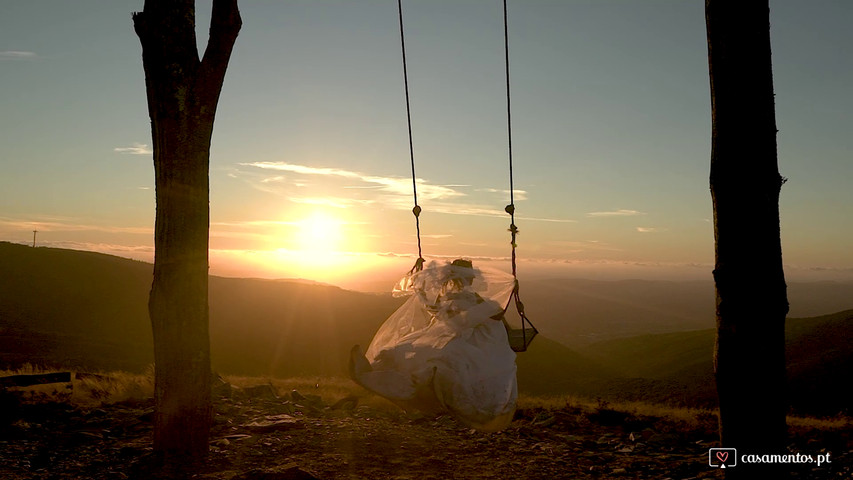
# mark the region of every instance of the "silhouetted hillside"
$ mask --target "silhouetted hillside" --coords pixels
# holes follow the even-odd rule
[[[0,280],[0,363],[8,365],[23,362],[57,364],[87,368],[141,370],[153,362],[153,347],[147,304],[153,269],[150,264],[97,253],[0,243],[0,265],[4,266]],[[356,342],[368,343],[378,327],[403,300],[386,295],[375,295],[346,291],[336,287],[293,281],[210,277],[210,330],[213,367],[227,373],[285,376],[307,374],[325,375],[344,373],[349,348]]]
[[[152,265],[102,254],[0,243],[0,259],[6,268],[0,286],[0,359],[5,364],[24,362],[58,364],[90,368],[140,370],[153,362],[153,348],[147,309],[148,293],[152,276]],[[210,277],[210,333],[214,368],[224,373],[285,376],[343,374],[347,364],[347,356],[353,344],[368,345],[379,326],[404,300],[385,295],[357,293],[334,287],[294,281]],[[519,376],[522,388],[541,393],[587,390],[607,374],[603,369],[562,345],[541,335],[527,352],[519,356]]]
[[[211,338],[214,366],[224,372],[257,375],[274,375],[279,376],[344,374],[348,363],[348,354],[354,344],[368,345],[379,325],[405,300],[393,298],[389,295],[373,295],[343,290],[336,287],[277,280],[241,279],[212,277],[210,284]]]
[[[48,248],[32,248],[16,244],[0,243],[0,363],[18,363],[23,358],[32,363],[43,363],[86,366],[92,368],[117,368],[138,370],[153,362],[152,337],[147,311],[147,300],[152,278],[152,265],[140,262],[98,253]]]
[[[716,405],[716,390],[713,371],[714,328],[699,331],[649,335],[600,342],[581,349],[582,354],[600,363],[623,378],[609,381],[604,388],[605,393],[623,398],[702,406]],[[791,405],[798,411],[824,415],[846,410],[853,404],[853,395],[847,385],[846,378],[853,364],[853,309],[835,314],[811,318],[789,318],[786,322],[786,351]]]
[[[849,387],[849,377],[853,367],[853,309],[844,312],[815,318],[788,320],[786,327],[787,341],[788,385],[791,404],[814,413],[832,415],[844,410],[849,415],[853,400],[853,391]]]
[[[606,281],[579,279],[526,280],[522,282],[523,295],[528,314],[539,329],[547,333],[549,337],[573,348],[607,340],[647,334],[698,330],[715,327],[715,290],[709,271],[709,281],[683,281],[685,282],[637,280]],[[798,318],[817,316],[853,308],[853,282],[788,282],[789,315]]]
[[[713,303],[705,309],[693,298],[706,290],[702,283],[560,281],[525,283],[524,296],[528,312],[542,333],[517,360],[520,391],[538,394],[569,393],[627,399],[640,399],[686,405],[709,406],[717,402],[712,367],[713,328],[674,332],[702,322],[698,317],[713,314]],[[153,272],[151,264],[95,253],[0,243],[0,366],[16,366],[24,362],[90,369],[118,369],[140,371],[153,362],[153,349],[146,304]],[[223,373],[279,376],[343,374],[352,344],[367,345],[378,327],[404,301],[387,295],[367,294],[299,281],[210,277],[210,326],[213,367]],[[802,411],[832,414],[853,404],[844,376],[853,366],[851,343],[853,310],[833,315],[787,321],[788,357],[792,404]],[[845,287],[840,284],[816,284],[802,290],[834,299]],[[583,338],[583,348],[569,348],[560,338]],[[591,343],[591,338],[626,337]]]
[[[573,348],[608,339],[628,337],[646,333],[658,333],[706,328],[714,324],[714,285],[701,282],[671,282],[638,280],[604,281],[577,279],[552,279],[545,281],[524,281],[523,294],[527,312],[540,330],[548,332],[550,337]]]
[[[607,382],[619,377],[617,372],[602,365],[601,363],[584,356],[552,339],[538,335],[526,352],[518,354],[516,359],[519,390],[526,393],[540,395],[553,395],[569,393],[592,396],[598,395]]]

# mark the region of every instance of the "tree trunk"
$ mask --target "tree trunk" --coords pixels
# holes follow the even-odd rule
[[[733,2],[726,0],[706,0],[706,14],[713,127],[710,182],[714,213],[716,261],[715,265],[717,336],[715,352],[715,369],[720,407],[720,427],[722,447],[738,449],[738,455],[784,451],[786,436],[785,351],[785,319],[788,309],[780,236],[779,195],[784,179],[780,176],[777,162],[775,113],[770,42],[768,1]],[[740,463],[727,471],[727,476],[750,475],[748,466]]]
[[[143,11],[133,14],[134,27],[142,45],[147,97],[152,129],[156,200],[154,277],[149,299],[149,313],[152,325],[155,351],[155,401],[154,450],[168,458],[207,455],[211,416],[210,397],[210,364],[208,291],[209,153],[215,113],[228,61],[242,22],[235,0],[214,0],[209,41],[203,59],[199,61],[195,33],[194,0],[146,1]]]

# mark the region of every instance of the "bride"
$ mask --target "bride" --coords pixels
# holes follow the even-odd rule
[[[394,295],[410,295],[409,299],[380,327],[365,354],[358,345],[351,352],[350,375],[360,385],[394,402],[407,410],[416,409],[432,414],[449,412],[463,424],[485,431],[495,431],[507,427],[511,421],[516,407],[517,393],[515,355],[509,345],[502,317],[515,285],[513,276],[500,272],[474,268],[470,260],[457,259],[451,263],[439,264],[433,261],[422,270],[405,276],[395,288]]]

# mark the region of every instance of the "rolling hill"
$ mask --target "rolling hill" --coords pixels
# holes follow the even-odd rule
[[[3,266],[0,287],[0,362],[12,365],[24,357],[32,363],[58,363],[86,368],[142,370],[153,361],[153,348],[147,305],[153,270],[150,264],[97,253],[47,248],[32,248],[0,242],[0,262]],[[354,342],[369,342],[376,328],[402,301],[387,295],[373,295],[347,291],[335,287],[297,281],[210,277],[210,328],[213,367],[224,372],[257,375],[339,374],[343,372],[349,349]]]
[[[714,328],[697,331],[649,335],[606,341],[584,347],[579,353],[598,362],[615,374],[616,379],[607,383],[603,390],[621,398],[712,406],[717,404],[713,370]],[[853,403],[853,395],[846,384],[846,375],[853,366],[853,309],[829,315],[810,318],[789,318],[786,322],[786,349],[789,401],[794,410],[821,415],[831,415],[848,410]],[[680,402],[678,396],[689,398],[688,402]]]
[[[678,285],[670,282],[553,280],[525,283],[525,302],[542,334],[518,360],[519,390],[536,394],[575,394],[623,399],[639,399],[685,405],[710,406],[716,402],[711,360],[715,332],[701,318],[714,313],[702,307],[707,288],[700,283]],[[153,347],[146,305],[153,271],[150,264],[97,253],[0,243],[0,367],[16,366],[25,362],[86,369],[141,371],[153,362]],[[384,294],[366,294],[303,281],[210,277],[210,327],[213,368],[222,373],[284,377],[302,375],[336,375],[344,373],[350,347],[357,343],[367,345],[378,327],[403,301]],[[787,330],[791,401],[798,409],[823,414],[836,413],[852,403],[840,377],[852,367],[850,337],[853,330],[853,310],[819,318],[789,319]],[[818,297],[836,298],[844,285],[806,285]]]
[[[5,267],[0,279],[0,365],[13,366],[25,362],[95,369],[142,370],[153,362],[153,347],[147,311],[147,300],[152,274],[151,264],[95,253],[0,243],[0,263]],[[335,287],[297,281],[211,277],[209,290],[212,361],[214,369],[224,373],[279,376],[344,374],[352,344],[368,345],[377,328],[404,301],[387,295],[357,293]],[[522,388],[539,393],[553,393],[555,387],[565,391],[589,391],[599,380],[612,376],[607,371],[557,342],[540,336],[528,352],[519,357],[519,377]]]
[[[602,341],[647,334],[699,330],[715,327],[715,290],[709,274],[709,281],[670,281],[633,279],[604,281],[598,280],[560,278],[538,279],[522,279],[523,295],[528,314],[540,330],[547,332],[548,336],[572,348],[577,348]],[[853,308],[853,283],[845,282],[822,281],[818,282],[788,282],[789,316],[799,318],[812,317]]]

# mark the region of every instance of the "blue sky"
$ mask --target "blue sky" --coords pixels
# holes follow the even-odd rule
[[[631,276],[650,276],[661,269],[709,279],[714,253],[709,190],[710,112],[703,1],[509,1],[509,19],[517,222],[521,230],[519,255],[529,264],[569,274],[625,267]],[[245,1],[240,3],[244,26],[237,40],[220,101],[211,154],[211,269],[220,274],[299,277],[346,284],[342,271],[363,276],[379,269],[407,269],[416,252],[396,1]],[[142,9],[142,1],[32,1],[0,4],[0,240],[26,243],[38,228],[40,245],[97,250],[149,260],[153,252],[154,191],[141,50],[132,27],[131,12]],[[501,213],[508,200],[502,13],[500,0],[430,1],[404,1],[415,154],[420,187],[425,255],[504,259],[508,254],[507,217]],[[770,1],[780,170],[788,178],[781,199],[784,258],[789,278],[853,278],[853,201],[851,151],[853,65],[851,61],[853,2],[821,1]],[[199,46],[205,44],[210,2],[198,1]]]

